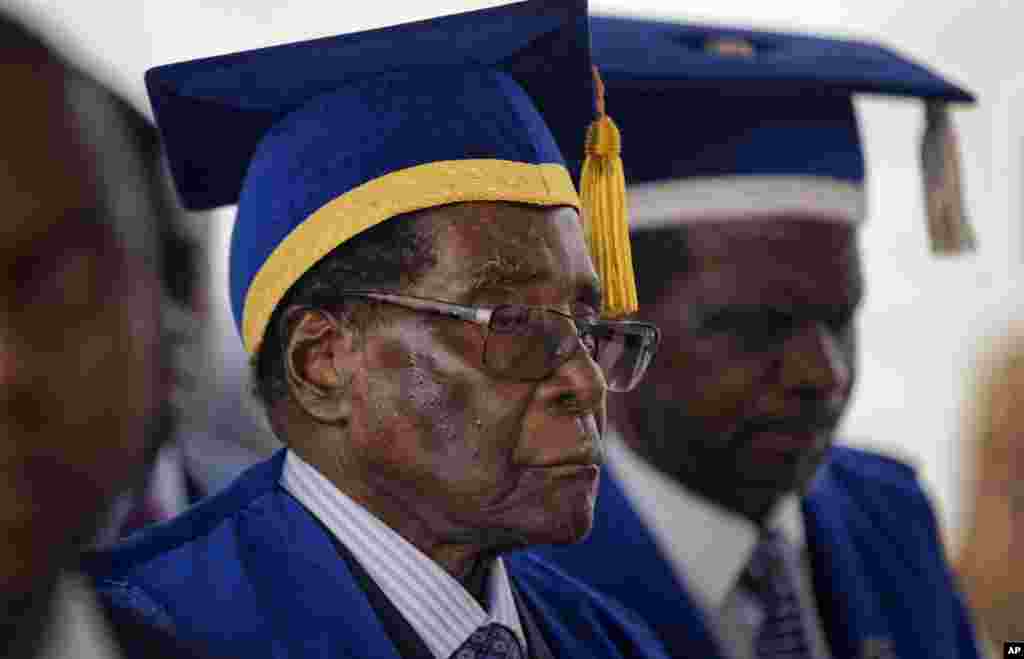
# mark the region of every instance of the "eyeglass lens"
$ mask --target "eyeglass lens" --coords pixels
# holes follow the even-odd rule
[[[572,356],[582,344],[601,368],[610,390],[620,392],[630,390],[639,382],[657,346],[656,330],[648,325],[607,321],[579,321],[580,326],[569,316],[547,309],[506,304],[495,309],[491,318],[484,356],[485,364],[501,377],[524,380],[538,380],[547,377]]]

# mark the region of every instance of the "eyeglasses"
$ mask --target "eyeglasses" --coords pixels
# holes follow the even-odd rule
[[[342,296],[367,298],[422,312],[434,313],[487,327],[482,361],[490,373],[499,378],[523,381],[539,381],[551,376],[560,366],[570,360],[582,346],[601,369],[610,391],[627,393],[639,383],[656,351],[660,340],[660,331],[655,325],[636,321],[615,321],[579,318],[543,307],[509,304],[487,307],[474,307],[425,298],[370,291],[350,290],[337,293]]]

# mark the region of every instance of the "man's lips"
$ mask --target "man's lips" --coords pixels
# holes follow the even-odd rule
[[[581,436],[579,444],[569,453],[541,463],[529,465],[530,469],[558,468],[563,467],[600,466],[604,460],[604,450],[596,422],[592,414],[578,419],[577,424]]]
[[[763,431],[752,433],[751,447],[757,450],[766,450],[783,453],[801,452],[812,449],[819,443],[820,431],[801,431],[795,432]]]
[[[746,433],[749,438],[749,447],[757,452],[775,453],[788,456],[809,451],[820,445],[822,438],[832,432],[838,419],[830,414],[819,417],[796,419],[774,419],[751,423],[748,427]]]
[[[594,481],[599,476],[603,459],[603,454],[598,444],[594,444],[586,447],[580,451],[551,462],[529,465],[525,471],[546,478],[558,480],[562,479],[579,478],[589,481]]]
[[[531,465],[526,471],[528,478],[544,481],[550,484],[558,483],[558,487],[574,487],[582,486],[588,491],[593,491],[600,476],[603,457],[598,444],[586,450],[557,461],[538,465]]]
[[[828,438],[834,429],[809,429],[805,427],[799,430],[754,430],[748,434],[746,443],[748,455],[760,464],[777,463],[791,465],[801,463],[810,456],[815,455],[828,444]]]
[[[581,477],[589,480],[597,477],[600,473],[601,467],[593,463],[587,464],[568,464],[541,468],[552,477],[556,479]]]
[[[529,465],[528,468],[533,469],[563,469],[575,467],[587,467],[589,466],[600,467],[603,462],[603,456],[601,451],[597,447],[590,449],[550,462]]]
[[[600,476],[601,468],[599,464],[592,462],[568,462],[559,464],[531,467],[526,470],[529,479],[539,483],[546,483],[560,488],[567,487],[575,488],[581,486],[591,492]]]

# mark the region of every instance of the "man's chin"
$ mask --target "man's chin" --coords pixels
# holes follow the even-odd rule
[[[502,502],[501,510],[491,510],[489,522],[502,528],[506,547],[513,545],[518,549],[536,545],[571,544],[583,540],[589,533],[593,524],[601,469],[594,465],[536,469],[528,470],[512,496]]]
[[[588,475],[578,478],[552,502],[550,510],[553,514],[549,517],[549,523],[543,531],[546,538],[535,544],[549,544],[558,545],[579,543],[588,536],[593,526],[597,499],[599,475],[591,476],[587,467]]]
[[[528,545],[565,545],[579,543],[588,536],[593,526],[594,518],[594,506],[590,500],[568,508],[564,504],[560,505],[556,515],[549,514],[544,516],[544,523],[538,525],[531,529],[527,536]]]
[[[524,549],[541,545],[568,545],[580,542],[588,536],[593,526],[594,508],[589,503],[569,509],[562,505],[558,505],[556,510],[550,508],[525,512],[512,524],[508,524],[500,531],[488,533],[489,537],[485,543],[497,548],[500,553]]]
[[[544,542],[539,544],[562,545],[569,545],[581,542],[589,536],[593,526],[593,517],[591,516],[585,521],[580,521],[576,524],[564,526],[556,532],[549,535],[548,539]]]

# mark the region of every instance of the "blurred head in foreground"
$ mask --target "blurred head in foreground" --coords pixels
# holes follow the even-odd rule
[[[64,63],[37,39],[12,22],[0,19],[0,69],[7,89],[18,101],[7,104],[0,128],[0,194],[7,205],[0,240],[0,421],[3,439],[0,449],[0,534],[5,540],[0,546],[0,645],[9,657],[35,644],[61,569],[73,564],[78,549],[92,538],[114,494],[136,480],[168,417],[160,408],[170,385],[160,360],[160,300],[157,205],[152,195],[152,146],[144,121],[120,100]]]

